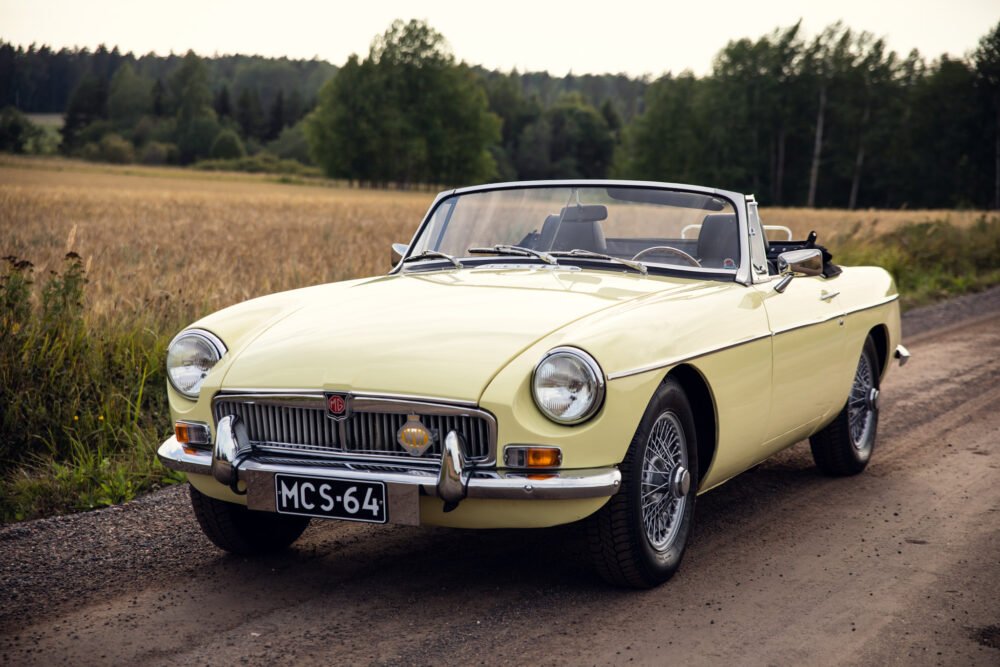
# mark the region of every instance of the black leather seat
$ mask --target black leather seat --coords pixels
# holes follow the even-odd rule
[[[565,218],[559,223],[560,215],[551,215],[546,218],[541,231],[538,247],[544,250],[566,251],[576,249],[580,249],[606,253],[607,249],[606,239],[600,222],[596,220],[576,220]]]
[[[702,224],[697,246],[697,257],[703,266],[709,268],[735,268],[739,263],[739,230],[735,214],[714,214],[706,216]]]

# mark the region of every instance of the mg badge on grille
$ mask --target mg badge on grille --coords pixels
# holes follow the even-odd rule
[[[337,421],[342,421],[350,416],[350,395],[341,393],[328,393],[325,394],[328,411],[328,416]]]
[[[429,429],[421,422],[418,415],[410,414],[406,423],[401,427],[397,433],[397,442],[408,452],[414,456],[421,456],[433,443],[433,435]]]

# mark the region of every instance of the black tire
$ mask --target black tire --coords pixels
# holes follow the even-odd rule
[[[698,473],[697,443],[693,415],[687,398],[681,386],[669,377],[657,390],[647,408],[621,465],[622,481],[620,490],[596,513],[588,520],[588,538],[591,556],[595,569],[608,583],[629,588],[652,588],[668,580],[678,569],[692,530]],[[677,451],[684,450],[686,460],[665,461],[656,454],[665,429],[670,433],[678,429],[682,440],[676,445]],[[652,512],[653,516],[664,517],[663,509],[674,509],[668,524],[655,523],[648,531],[644,520],[642,497],[644,482],[648,493],[661,511]],[[687,470],[687,485],[674,484],[675,475],[682,466]],[[654,472],[657,461],[668,463],[669,473]],[[666,533],[657,545],[648,533]],[[649,491],[653,487],[671,486],[658,495]]]
[[[820,471],[829,476],[846,476],[858,474],[867,466],[875,445],[879,413],[878,398],[880,369],[876,347],[870,335],[865,341],[847,402],[834,420],[820,431],[810,437],[810,446],[814,460]],[[855,421],[852,430],[852,417]]]
[[[203,494],[190,485],[190,495],[194,513],[205,535],[220,549],[239,555],[249,555],[278,552],[286,548],[299,538],[310,522],[309,518],[248,510],[245,506],[218,500]]]

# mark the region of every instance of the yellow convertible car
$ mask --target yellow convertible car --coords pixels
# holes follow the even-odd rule
[[[635,587],[657,586],[677,570],[692,530],[696,497],[806,437],[817,465],[827,475],[852,475],[864,469],[875,447],[880,382],[894,358],[903,364],[897,291],[888,272],[874,267],[840,268],[814,239],[769,241],[753,197],[712,188],[644,182],[583,180],[510,183],[450,190],[438,195],[409,245],[392,246],[393,269],[386,275],[306,288],[251,300],[212,314],[176,335],[168,350],[169,399],[176,433],[158,449],[164,465],[187,473],[194,512],[206,536],[225,551],[251,553],[284,549],[299,537],[311,518],[472,528],[543,527],[585,520],[595,567],[610,583]]]

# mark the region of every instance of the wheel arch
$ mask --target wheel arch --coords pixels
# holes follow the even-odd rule
[[[680,384],[688,398],[694,416],[698,453],[698,482],[704,479],[714,460],[717,446],[717,416],[714,398],[707,380],[697,368],[688,364],[682,364],[670,370],[665,379],[672,378]]]
[[[889,356],[889,336],[887,327],[883,324],[878,324],[867,333],[872,339],[874,343],[878,359],[877,360],[880,378],[884,375],[888,367],[890,359]]]

